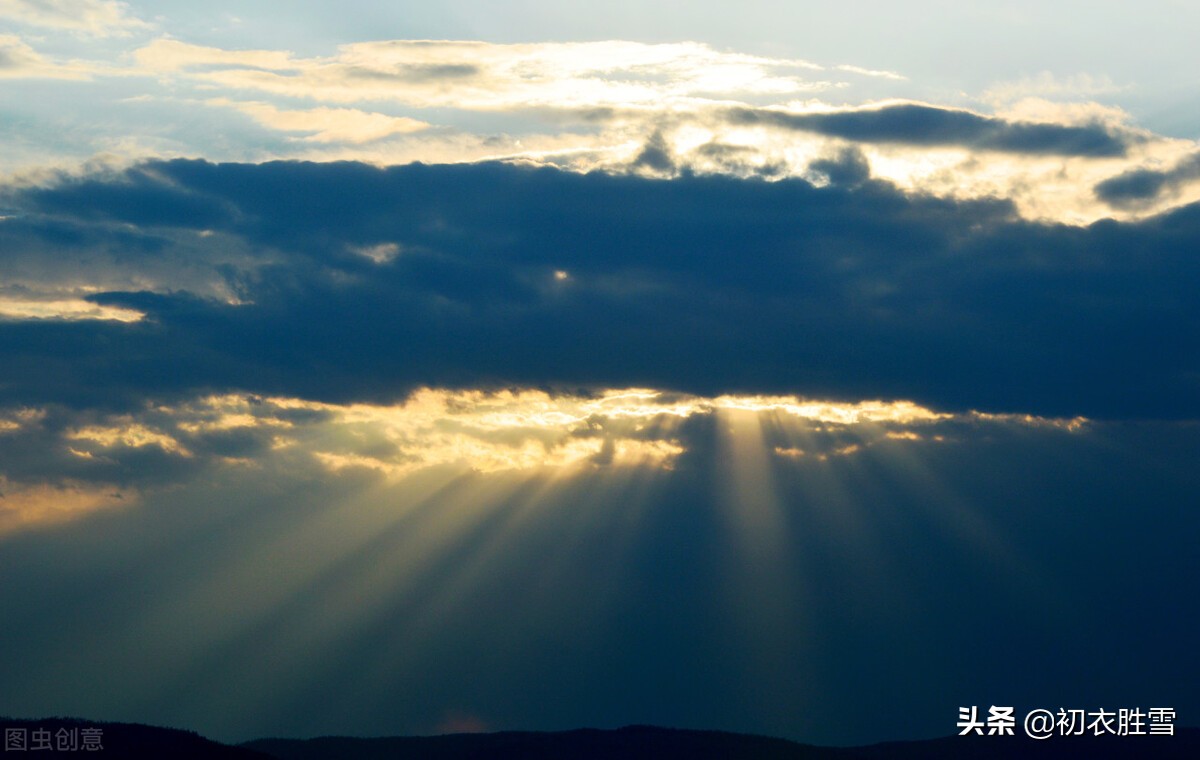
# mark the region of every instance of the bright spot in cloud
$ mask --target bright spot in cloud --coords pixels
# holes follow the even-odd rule
[[[399,477],[423,468],[438,465],[456,465],[484,472],[550,467],[617,465],[668,468],[688,449],[679,427],[689,418],[724,413],[770,418],[797,434],[842,430],[854,432],[853,440],[831,440],[810,452],[795,446],[776,446],[774,452],[792,459],[810,454],[822,462],[830,456],[851,456],[881,440],[918,441],[925,437],[913,430],[956,420],[1056,427],[1073,433],[1082,421],[1058,421],[1019,415],[954,415],[936,412],[907,401],[870,401],[847,403],[807,400],[792,396],[726,396],[707,398],[642,389],[606,390],[593,396],[553,395],[543,391],[511,390],[495,392],[422,389],[401,404],[389,406],[362,404],[340,405],[284,398],[264,398],[259,414],[268,415],[300,410],[323,413],[320,436],[300,425],[275,437],[271,445],[276,450],[295,448],[309,452],[331,471],[360,467]]]
[[[0,297],[0,316],[12,319],[107,320],[125,322],[137,322],[145,316],[140,312],[127,308],[101,305],[81,299],[37,300],[21,299],[9,297]]]
[[[93,443],[103,448],[109,448],[120,446],[135,448],[150,446],[157,446],[166,452],[189,458],[192,454],[171,436],[149,428],[142,424],[129,422],[121,426],[89,426],[74,431],[68,435],[68,439]]]
[[[773,410],[811,421],[849,425],[867,422],[888,422],[902,424],[933,421],[949,418],[953,415],[935,412],[908,401],[885,402],[881,401],[867,401],[852,403],[809,401],[787,396],[722,396],[712,400],[712,405],[717,408],[763,411]]]
[[[364,246],[352,246],[349,250],[354,253],[369,259],[378,264],[383,264],[389,262],[401,253],[401,246],[393,242],[387,242]]]

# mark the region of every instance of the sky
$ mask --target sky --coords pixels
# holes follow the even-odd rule
[[[1180,725],[1197,725],[1200,438],[1200,71],[1190,37],[1200,21],[1195,3],[746,3],[736,14],[718,3],[510,2],[279,4],[0,0],[0,716],[66,715],[184,727],[227,742],[266,736],[375,735],[656,725],[750,732],[834,745],[954,734],[960,706],[1066,709],[1175,708]]]

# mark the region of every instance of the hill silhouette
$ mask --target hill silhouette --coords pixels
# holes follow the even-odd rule
[[[1059,737],[1040,742],[1026,737],[953,736],[930,740],[891,742],[859,747],[822,747],[775,738],[715,731],[686,730],[644,726],[630,726],[613,730],[582,729],[560,732],[507,732],[420,737],[367,738],[325,737],[306,740],[264,739],[242,744],[284,760],[410,760],[608,760],[614,758],[624,760],[857,760],[971,758],[981,760],[1060,758],[1093,758],[1107,760],[1142,758],[1189,759],[1200,757],[1200,729],[1177,729],[1176,736],[1098,737],[1093,736]]]
[[[1177,728],[1175,736],[1076,736],[1037,741],[1024,737],[952,736],[928,740],[890,742],[858,747],[822,747],[776,738],[726,732],[633,726],[610,730],[580,729],[557,732],[505,732],[414,737],[323,737],[307,739],[264,738],[232,746],[213,741],[191,731],[138,724],[89,721],[73,718],[13,719],[0,717],[0,727],[22,730],[30,748],[34,730],[48,731],[52,743],[61,729],[70,737],[83,728],[99,729],[103,751],[74,750],[99,758],[174,760],[466,760],[684,760],[899,760],[969,758],[981,760],[1061,758],[1130,759],[1137,758],[1190,759],[1200,757],[1200,728]]]
[[[193,760],[269,760],[274,756],[248,748],[223,744],[202,737],[197,732],[139,724],[95,721],[62,717],[35,719],[15,719],[0,716],[0,728],[4,729],[4,757],[59,757],[63,756],[92,757],[108,760],[122,759]],[[92,740],[97,746],[89,748],[81,735],[83,729],[100,729]],[[22,751],[9,744],[9,730],[16,730],[25,747]],[[35,731],[47,731],[43,736],[50,746],[36,749]],[[65,742],[60,748],[59,741]]]

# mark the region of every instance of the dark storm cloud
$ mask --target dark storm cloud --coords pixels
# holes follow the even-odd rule
[[[816,160],[809,164],[809,170],[824,174],[833,185],[854,186],[862,184],[870,178],[870,170],[869,163],[861,151],[853,148],[847,148],[838,153],[835,157]]]
[[[767,109],[735,108],[728,111],[728,118],[736,124],[776,126],[864,143],[891,143],[924,146],[955,145],[975,149],[1028,154],[1097,157],[1123,156],[1129,140],[1100,124],[1081,126],[1013,121],[980,115],[966,111],[913,104],[902,104],[877,108],[819,113],[794,114]]]
[[[235,389],[332,400],[393,400],[419,385],[648,386],[703,393],[782,392],[843,399],[908,398],[937,408],[1023,411],[1054,415],[1200,417],[1200,307],[1193,296],[1200,281],[1200,206],[1136,223],[1101,222],[1082,228],[1022,221],[1005,201],[964,202],[909,195],[866,177],[851,153],[821,169],[839,181],[820,189],[798,178],[774,182],[686,174],[670,181],[491,164],[378,168],[357,163],[237,165],[184,160],[146,164],[118,178],[67,183],[10,197],[32,223],[105,235],[126,227],[198,226],[184,210],[195,207],[217,248],[231,240],[274,255],[213,269],[236,283],[241,306],[182,293],[113,292],[92,296],[96,302],[133,307],[149,315],[140,323],[25,321],[0,324],[3,403],[132,404],[145,395]],[[381,263],[356,251],[395,244],[397,254]],[[126,255],[151,263],[164,253],[147,248]]]
[[[675,168],[675,162],[670,148],[660,131],[654,133],[636,157],[632,163],[633,168],[646,168],[664,173],[672,173]]]
[[[1194,154],[1167,170],[1135,169],[1103,181],[1096,185],[1095,190],[1097,197],[1116,208],[1135,208],[1147,205],[1177,190],[1182,186],[1200,178],[1200,154]]]
[[[112,219],[137,225],[157,226],[172,226],[195,229],[204,229],[222,222],[229,223],[229,216],[236,211],[221,199],[207,194],[197,188],[172,187],[169,176],[159,174],[155,164],[145,164],[114,175],[106,174],[78,181],[68,181],[51,189],[35,189],[27,191],[29,199],[46,213],[84,220]]]

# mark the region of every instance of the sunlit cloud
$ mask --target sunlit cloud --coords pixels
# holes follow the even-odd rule
[[[36,424],[45,418],[47,412],[43,409],[33,408],[22,408],[9,411],[0,415],[0,435],[8,434],[23,430],[32,424]]]
[[[9,416],[17,420],[23,423],[35,422],[44,418],[46,415],[45,409],[29,408],[24,408],[13,411]]]
[[[100,485],[67,481],[59,483],[21,483],[12,481],[0,473],[0,537],[24,529],[63,524],[98,511],[131,506],[137,502],[137,493],[110,485]]]
[[[1087,418],[1079,416],[1071,418],[1049,418],[1035,415],[1023,414],[998,414],[974,411],[966,419],[984,422],[993,422],[1014,423],[1024,427],[1037,428],[1057,429],[1072,432],[1078,432],[1084,430],[1091,423]]]
[[[145,317],[142,313],[130,308],[103,305],[80,299],[60,300],[31,300],[0,296],[0,318],[19,319],[103,320],[123,322],[135,322]]]
[[[304,471],[315,466],[331,473],[368,472],[396,481],[425,470],[448,467],[463,473],[579,472],[616,468],[670,470],[693,449],[696,420],[715,419],[735,429],[727,445],[741,452],[739,461],[756,461],[760,470],[771,456],[818,461],[852,456],[876,445],[948,440],[982,426],[1034,428],[1078,434],[1090,423],[1082,418],[1064,420],[1017,414],[942,414],[906,401],[831,402],[784,396],[724,396],[708,398],[646,389],[607,390],[584,395],[525,389],[495,391],[424,389],[395,405],[338,404],[293,398],[228,394],[169,404],[152,404],[133,414],[73,416],[61,409],[48,419],[46,410],[16,409],[0,415],[0,435],[46,449],[47,462],[66,454],[80,478],[107,478],[112,470],[139,481],[138,469],[175,463],[178,478],[198,468],[234,466]],[[157,460],[145,460],[146,452],[157,452]]]
[[[265,127],[286,132],[301,132],[310,133],[301,139],[322,144],[334,142],[356,144],[378,140],[394,135],[420,131],[429,127],[429,123],[406,117],[396,117],[354,109],[321,107],[301,110],[283,110],[263,101],[240,102],[219,98],[207,101],[210,105],[229,107],[246,114]]]
[[[59,62],[42,55],[17,35],[9,34],[0,34],[0,80],[9,79],[51,79],[84,80],[90,79],[96,70],[92,65],[75,61],[67,62]]]
[[[963,199],[1007,198],[1024,218],[1086,225],[1102,218],[1139,219],[1198,199],[1200,184],[1170,169],[1196,150],[1193,142],[1163,139],[1133,125],[1129,113],[1095,100],[1122,88],[1103,76],[1042,74],[997,86],[968,102],[988,104],[990,113],[905,99],[854,100],[855,82],[902,83],[902,73],[847,64],[820,66],[801,59],[744,54],[694,42],[651,44],[623,41],[504,44],[465,40],[387,40],[347,44],[322,57],[274,49],[233,49],[160,36],[121,59],[103,63],[51,60],[12,35],[5,37],[1,77],[112,78],[143,83],[146,91],[120,100],[166,111],[167,100],[212,111],[202,118],[228,122],[220,149],[236,159],[356,160],[380,164],[497,160],[548,165],[579,172],[601,171],[669,178],[688,172],[774,179],[829,176],[812,165],[852,150],[864,157],[865,177],[890,182],[907,192]],[[92,154],[194,156],[196,135],[185,124],[164,124],[151,133],[139,127],[119,136],[85,132]],[[1092,188],[1128,174],[1138,198],[1092,193]],[[1150,194],[1143,172],[1168,172]],[[8,159],[24,170],[37,161],[35,154]],[[247,130],[243,117],[269,132]]]
[[[149,73],[170,74],[231,88],[339,103],[367,100],[388,101],[418,107],[449,106],[462,109],[541,108],[582,108],[659,105],[665,100],[701,98],[730,93],[773,96],[826,89],[831,85],[797,74],[821,69],[806,61],[721,52],[699,43],[651,44],[617,41],[576,43],[492,44],[483,42],[404,40],[356,43],[341,46],[334,57],[302,58],[278,50],[226,50],[162,38],[135,51],[136,60]]]
[[[110,449],[118,446],[133,448],[155,446],[166,452],[189,458],[193,455],[171,436],[132,421],[125,421],[123,425],[91,426],[72,431],[65,436],[69,440],[95,444],[98,449]],[[91,453],[84,449],[84,455]]]
[[[1160,139],[1128,126],[1125,112],[1093,104],[1059,104],[1046,101],[1025,101],[1002,113],[1018,121],[1039,127],[1089,130],[1099,123],[1136,137],[1124,155],[1053,155],[1000,151],[983,154],[971,147],[949,143],[920,145],[874,141],[864,142],[813,133],[804,134],[777,124],[732,125],[720,122],[719,109],[696,112],[687,118],[647,119],[645,125],[610,126],[594,135],[576,138],[588,148],[537,150],[535,137],[509,143],[506,150],[468,149],[467,156],[546,163],[576,171],[632,171],[660,177],[675,177],[684,172],[776,180],[799,176],[818,184],[854,184],[869,179],[885,181],[908,193],[967,200],[1003,198],[1012,201],[1018,214],[1027,219],[1086,225],[1103,218],[1142,219],[1200,199],[1200,183],[1190,158],[1196,147],[1191,141]],[[827,170],[847,155],[862,156],[861,166],[832,180]],[[805,102],[804,113],[836,113],[828,104]],[[415,146],[395,146],[395,156],[417,155]]]
[[[723,396],[712,400],[712,407],[720,409],[738,409],[748,411],[778,411],[805,420],[849,425],[867,422],[904,424],[927,423],[953,416],[932,411],[907,401],[886,402],[882,401],[867,401],[851,403],[808,401],[793,397],[771,396]]]
[[[875,70],[847,64],[837,66],[837,70],[844,71],[861,75],[866,76],[898,81],[903,81],[909,78],[896,72],[885,70]]]
[[[945,441],[940,431],[973,424],[992,424],[1080,432],[1089,423],[1084,417],[1065,420],[1028,415],[972,413],[958,415],[937,412],[907,401],[830,402],[783,396],[725,396],[706,398],[643,389],[607,390],[589,398],[528,390],[494,392],[423,389],[399,406],[338,405],[279,398],[264,399],[265,408],[318,410],[328,416],[321,429],[338,432],[308,439],[302,430],[291,433],[303,448],[326,446],[315,458],[334,471],[360,466],[398,477],[429,466],[452,464],[483,472],[586,465],[617,465],[669,468],[690,446],[681,428],[688,418],[716,416],[758,429],[767,420],[787,436],[808,438],[807,447],[754,443],[754,449],[794,458],[810,455],[817,460],[850,456],[880,442]]]
[[[195,434],[234,430],[244,428],[255,428],[265,426],[271,427],[290,428],[294,424],[287,420],[253,415],[247,413],[229,412],[219,411],[209,419],[203,419],[195,421],[186,421],[178,423],[178,428],[188,433]],[[209,400],[210,408],[218,410],[222,407],[215,400]],[[232,403],[240,406],[239,399],[234,399]]]
[[[461,466],[480,472],[583,465],[606,466],[640,465],[666,467],[684,450],[676,439],[654,437],[646,424],[621,420],[671,414],[677,407],[646,404],[640,395],[631,405],[615,405],[607,394],[595,399],[550,395],[542,391],[453,392],[425,389],[414,394],[404,405],[387,407],[361,404],[342,406],[287,399],[267,399],[279,408],[318,410],[332,416],[326,425],[343,432],[323,438],[319,446],[336,441],[352,448],[361,445],[385,450],[375,455],[340,451],[317,451],[316,458],[332,470],[364,466],[396,477],[426,467],[445,464]]]
[[[16,23],[98,37],[126,35],[133,31],[148,29],[150,25],[132,15],[127,3],[110,0],[0,0],[0,17]]]

